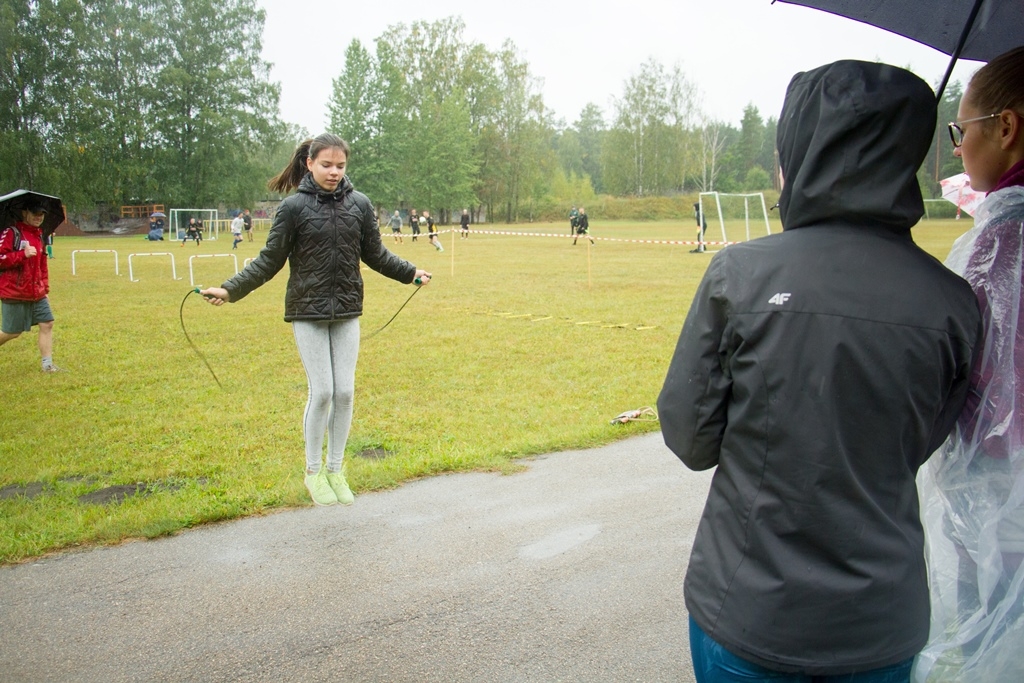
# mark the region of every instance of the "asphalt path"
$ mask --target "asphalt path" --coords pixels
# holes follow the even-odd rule
[[[58,555],[0,570],[0,678],[4,681],[495,681],[694,681],[687,642],[687,617],[682,597],[683,575],[711,475],[687,471],[655,433],[595,449],[555,453],[524,461],[525,471],[514,474],[469,473],[423,479],[390,491],[360,495],[352,507],[310,507],[189,530],[172,537]]]

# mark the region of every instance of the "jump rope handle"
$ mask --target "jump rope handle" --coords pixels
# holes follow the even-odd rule
[[[414,281],[414,282],[417,286],[421,286],[422,284],[422,278],[420,277],[416,277]]]
[[[193,287],[192,292],[197,294],[201,294],[201,286],[197,287]],[[217,297],[207,296],[209,295],[204,295],[204,299],[210,300],[214,299]]]

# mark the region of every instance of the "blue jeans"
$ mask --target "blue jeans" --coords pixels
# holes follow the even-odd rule
[[[914,657],[887,667],[856,673],[829,676],[779,672],[755,664],[736,656],[705,634],[691,617],[689,621],[690,647],[697,683],[755,683],[761,681],[773,683],[909,683]]]

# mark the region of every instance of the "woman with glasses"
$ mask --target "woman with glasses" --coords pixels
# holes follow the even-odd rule
[[[959,107],[957,122],[948,124],[956,155],[961,157],[972,188],[989,194],[976,212],[975,226],[956,242],[945,264],[969,281],[979,300],[985,333],[983,349],[973,371],[970,397],[952,435],[925,467],[920,483],[929,544],[932,603],[932,640],[919,657],[916,675],[919,682],[949,675],[950,680],[995,681],[1024,680],[1024,605],[1024,315],[1024,55],[1024,46],[997,57],[973,76]]]

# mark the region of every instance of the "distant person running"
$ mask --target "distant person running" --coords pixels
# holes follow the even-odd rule
[[[576,229],[578,225],[578,220],[579,212],[577,207],[573,206],[569,212],[570,230],[570,236],[574,236],[576,233]]]
[[[427,222],[428,238],[429,242],[434,246],[436,250],[444,252],[444,250],[438,238],[438,234],[433,220],[428,211],[424,211],[420,221],[424,220]]]
[[[241,213],[232,220],[230,228],[233,238],[233,244],[232,249],[237,249],[237,244],[243,241],[242,233],[244,229],[244,221],[242,218]]]
[[[412,241],[415,242],[417,241],[417,237],[420,233],[419,218],[415,209],[410,210],[410,225],[412,233]]]
[[[470,218],[469,214],[468,209],[463,209],[461,218],[460,219],[461,234],[461,238],[464,239],[468,238],[469,234],[469,230]]]
[[[254,241],[253,232],[252,217],[249,209],[247,207],[243,212],[243,220],[245,232],[249,241],[252,242]]]
[[[575,226],[575,234],[573,238],[573,245],[575,245],[580,235],[586,236],[590,241],[591,245],[596,245],[594,238],[589,235],[589,222],[584,208],[580,207]]]
[[[390,218],[389,223],[396,243],[403,243],[403,239],[401,233],[402,221],[399,210],[395,210],[394,215]]]

